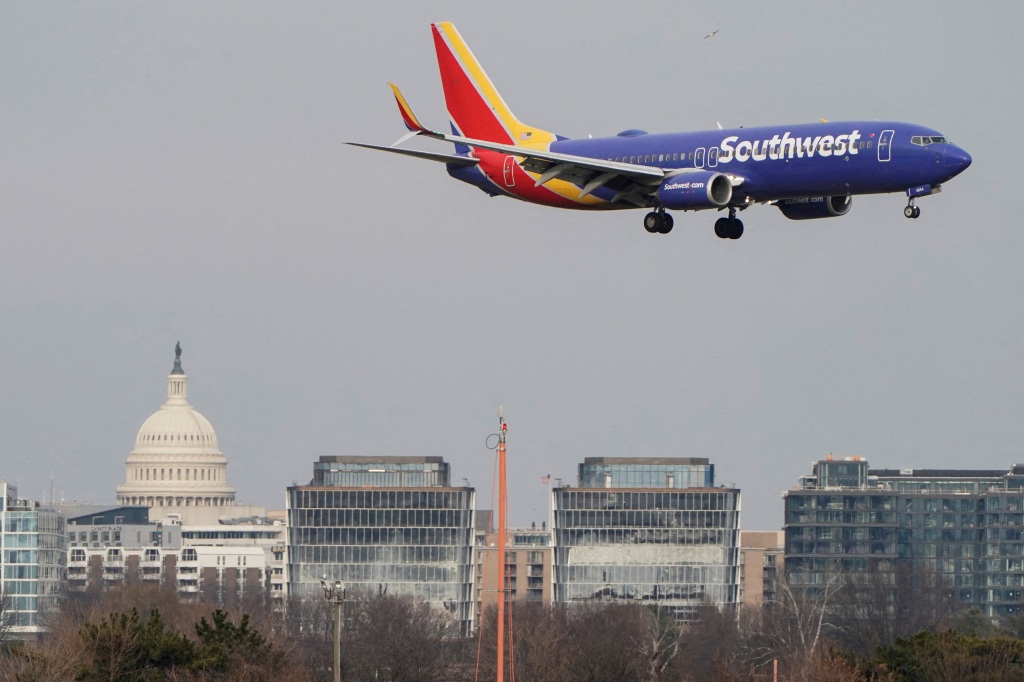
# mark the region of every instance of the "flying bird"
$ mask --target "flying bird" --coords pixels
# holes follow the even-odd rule
[[[715,30],[704,37],[705,40],[711,38],[717,34],[718,33],[720,29]]]

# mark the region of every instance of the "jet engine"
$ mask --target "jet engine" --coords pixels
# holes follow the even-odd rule
[[[848,213],[852,205],[852,197],[845,195],[837,195],[833,196],[826,196],[779,200],[777,205],[786,217],[793,220],[815,219],[842,216]]]
[[[732,185],[726,174],[710,171],[697,171],[674,175],[664,180],[658,190],[658,198],[664,208],[674,210],[689,210],[719,208],[728,205],[732,197]]]

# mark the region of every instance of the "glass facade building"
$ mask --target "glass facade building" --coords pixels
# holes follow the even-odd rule
[[[289,595],[322,597],[321,578],[343,581],[349,593],[386,590],[388,594],[407,595],[433,603],[452,614],[462,634],[469,634],[473,626],[473,550],[475,491],[468,487],[449,487],[449,467],[440,457],[320,457],[310,485],[287,488],[288,543],[287,552],[287,578]]]
[[[0,590],[5,601],[3,614],[15,636],[31,635],[43,631],[41,615],[56,608],[66,579],[66,549],[65,518],[58,510],[41,506],[37,503],[18,499],[16,487],[4,482],[0,482],[3,495],[0,510],[0,546],[2,550]]]
[[[629,488],[709,488],[714,486],[714,466],[706,459],[684,458],[587,458],[579,467],[578,485],[582,488],[599,488],[606,487]]]
[[[704,458],[588,458],[579,467],[579,487],[553,490],[554,570],[554,600],[563,603],[587,600],[625,600],[658,603],[669,609],[678,620],[690,620],[701,602],[709,601],[728,608],[737,605],[739,593],[739,536],[740,490],[714,487],[713,466]]]
[[[1024,466],[1015,465],[1008,470],[869,469],[867,461],[858,457],[839,460],[827,459],[814,463],[811,475],[802,477],[799,486],[785,493],[785,565],[791,584],[813,591],[838,574],[888,574],[895,585],[895,572],[902,569],[934,575],[962,602],[979,607],[989,617],[1019,614],[1024,603]]]

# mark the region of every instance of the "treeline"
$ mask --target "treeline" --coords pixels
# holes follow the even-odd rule
[[[737,614],[706,605],[699,610],[699,622],[681,626],[655,605],[597,602],[568,606],[547,606],[530,602],[515,603],[509,623],[516,670],[506,669],[506,678],[534,682],[732,682],[773,679],[818,682],[1024,681],[1024,620],[991,621],[976,610],[963,609],[946,590],[917,575],[900,584],[832,580],[814,591],[799,591],[779,583],[770,601]],[[36,681],[85,680],[242,680],[282,682],[332,680],[333,606],[321,598],[292,601],[282,610],[257,597],[225,609],[179,600],[174,591],[146,586],[129,587],[67,598],[60,612],[49,615],[48,633],[36,642],[16,643],[8,638],[0,656],[0,680]],[[495,611],[485,614],[479,638],[461,639],[449,614],[425,603],[381,593],[350,595],[343,606],[342,679],[347,682],[375,680],[394,682],[472,682],[496,679]]]

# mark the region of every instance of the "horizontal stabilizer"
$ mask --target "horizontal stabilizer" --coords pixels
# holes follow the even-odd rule
[[[436,153],[407,149],[351,142],[348,142],[349,145],[399,154],[460,166],[476,166],[479,162],[477,159],[465,156]]]

